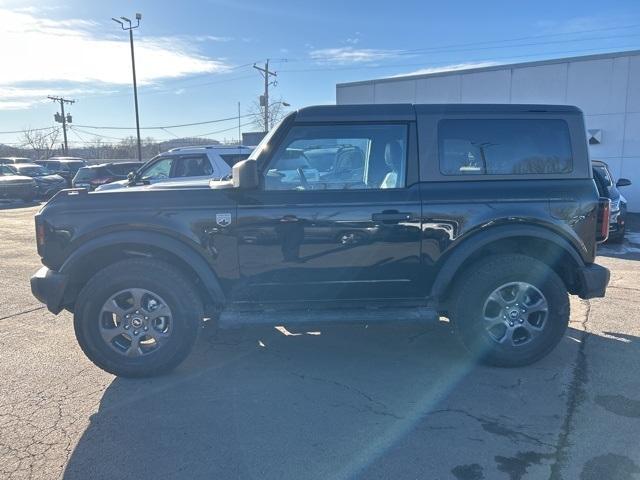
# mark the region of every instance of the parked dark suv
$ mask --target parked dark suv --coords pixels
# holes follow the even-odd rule
[[[46,160],[37,160],[33,163],[43,166],[50,173],[59,175],[65,179],[67,183],[67,186],[72,187],[72,180],[80,168],[87,165],[86,161],[78,157],[52,157]]]
[[[594,178],[598,187],[600,196],[609,198],[611,201],[611,209],[609,223],[609,236],[608,241],[611,243],[619,243],[623,242],[626,231],[627,205],[627,201],[618,188],[625,187],[631,185],[631,180],[624,178],[619,178],[614,184],[614,178],[610,171],[608,164],[602,161],[593,160],[592,164],[594,171]]]
[[[113,182],[127,179],[129,173],[137,171],[143,164],[139,162],[120,162],[118,163],[107,163],[83,167],[78,170],[72,181],[72,187],[86,188],[93,190],[100,186]]]
[[[589,160],[582,112],[575,107],[532,105],[347,105],[308,107],[291,114],[266,136],[250,158],[234,165],[232,179],[212,182],[208,189],[165,189],[140,186],[112,192],[63,191],[36,215],[37,246],[44,265],[31,279],[32,292],[53,312],[72,310],[78,343],[94,364],[121,376],[144,376],[166,371],[181,362],[193,346],[202,317],[215,318],[221,327],[249,324],[278,325],[331,322],[432,321],[445,315],[466,347],[480,359],[495,366],[527,366],[550,352],[562,338],[569,320],[569,293],[584,298],[603,297],[609,278],[608,270],[594,263],[597,242],[606,239],[609,201],[598,197]]]

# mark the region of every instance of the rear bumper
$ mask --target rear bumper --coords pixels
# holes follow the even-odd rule
[[[41,267],[30,279],[32,293],[38,300],[46,305],[49,311],[55,314],[59,313],[63,307],[63,303],[64,295],[68,281],[68,276],[51,270],[46,267]]]
[[[610,273],[608,269],[596,264],[589,264],[579,269],[577,274],[579,280],[580,290],[577,292],[580,298],[586,299],[604,297],[610,278]]]

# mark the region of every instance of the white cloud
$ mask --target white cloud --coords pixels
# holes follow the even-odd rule
[[[47,85],[73,84],[94,89],[110,85],[128,85],[132,82],[128,36],[125,32],[110,31],[108,36],[99,36],[96,32],[105,30],[104,26],[88,20],[80,19],[53,20],[45,17],[39,9],[16,11],[0,7],[0,46],[0,63],[3,67],[0,77],[0,109],[21,108],[32,105],[41,99]],[[148,38],[138,34],[135,45],[137,78],[139,85],[149,85],[161,79],[180,77],[192,74],[224,71],[229,67],[225,62],[208,58],[197,53],[188,41],[179,37],[162,37]],[[47,94],[57,93],[46,89]],[[37,88],[28,85],[39,84]]]
[[[329,48],[312,50],[309,54],[311,58],[319,63],[328,64],[332,63],[337,64],[362,63],[377,61],[395,57],[399,51],[393,50],[371,49],[358,49],[351,46],[345,47]]]
[[[433,67],[427,67],[416,70],[411,72],[394,75],[390,76],[394,78],[400,77],[416,75],[436,73],[443,72],[463,70],[493,66],[498,64],[498,62],[493,62],[487,61],[485,62],[474,62],[455,64]]]

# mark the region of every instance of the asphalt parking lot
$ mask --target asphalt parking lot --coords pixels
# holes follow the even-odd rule
[[[35,251],[33,217],[39,206],[0,205],[0,360],[0,479],[44,478],[90,479],[249,479],[510,479],[640,479],[640,225],[635,225],[625,245],[602,247],[599,262],[613,271],[607,298],[587,301],[572,299],[571,327],[558,349],[537,364],[522,369],[500,369],[477,366],[466,356],[453,338],[446,323],[422,326],[335,326],[319,331],[260,329],[218,332],[205,326],[195,353],[171,375],[153,379],[124,380],[105,373],[88,362],[75,342],[70,313],[53,316],[30,295],[29,276],[41,265]]]

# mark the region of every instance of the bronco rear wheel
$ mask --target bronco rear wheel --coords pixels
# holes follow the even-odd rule
[[[202,306],[193,286],[177,269],[163,262],[151,259],[132,259],[116,263],[98,272],[81,291],[75,306],[74,325],[77,339],[84,353],[99,367],[113,374],[126,377],[138,377],[154,375],[169,371],[180,363],[189,353],[196,339],[202,315]]]
[[[484,362],[492,365],[512,367],[530,364],[547,355],[560,341],[567,327],[569,319],[569,304],[567,291],[563,281],[549,266],[528,256],[517,254],[493,255],[476,263],[463,272],[463,279],[458,283],[453,296],[451,316],[460,338],[466,347],[476,356]]]

